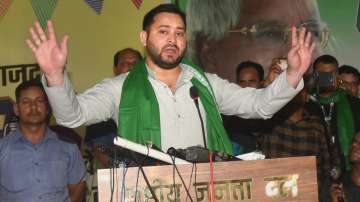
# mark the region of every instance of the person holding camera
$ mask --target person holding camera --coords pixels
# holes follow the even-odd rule
[[[350,148],[351,142],[356,133],[359,133],[360,129],[360,100],[347,94],[343,89],[339,88],[338,75],[338,61],[332,55],[322,55],[315,60],[313,66],[314,69],[315,95],[313,100],[319,105],[318,109],[321,116],[322,116],[327,129],[327,137],[332,161],[332,168],[331,175],[334,181],[336,180],[342,175],[340,174],[351,170],[352,165],[350,161]]]
[[[353,171],[344,173],[340,180],[336,183],[332,183],[330,190],[330,198],[327,200],[333,202],[338,202],[342,201],[347,202],[356,202],[360,201],[360,133],[357,133],[350,147],[350,159],[353,164],[352,170]]]

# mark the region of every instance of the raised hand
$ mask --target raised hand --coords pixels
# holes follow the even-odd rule
[[[63,84],[64,76],[64,71],[68,52],[67,47],[68,36],[66,35],[63,37],[60,43],[57,42],[55,33],[53,25],[51,21],[47,21],[47,36],[38,22],[35,23],[35,27],[30,27],[29,31],[31,35],[31,39],[27,39],[26,42],[28,46],[32,51],[41,69],[44,73],[46,77],[49,86],[59,86]]]
[[[271,66],[269,68],[268,73],[264,81],[263,82],[263,86],[265,87],[271,84],[283,71],[280,65],[281,60],[279,59],[281,58],[274,58],[272,61]]]
[[[317,44],[311,40],[311,32],[307,32],[305,28],[301,28],[300,34],[298,36],[296,28],[292,26],[292,41],[291,48],[288,54],[288,64],[289,66],[287,70],[287,75],[288,81],[291,86],[296,87],[299,82],[303,76],[310,66],[311,62],[312,54]]]

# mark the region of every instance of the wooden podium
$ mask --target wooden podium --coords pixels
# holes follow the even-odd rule
[[[249,161],[240,161],[220,162],[214,163],[214,185],[215,201],[248,201],[265,202],[269,201],[310,202],[318,202],[318,193],[316,169],[316,161],[315,157],[293,157],[291,158],[285,158]],[[136,201],[155,201],[152,197],[150,192],[142,176],[137,167],[125,169],[121,168],[115,169],[104,169],[98,170],[98,190],[100,202],[109,202],[112,194],[113,201],[122,201],[126,202],[135,201],[135,192],[137,193]],[[144,167],[145,173],[159,201],[190,201],[185,189],[177,173],[172,165],[156,166]],[[210,165],[207,163],[196,164],[196,170],[194,165],[177,165],[179,171],[191,195],[193,201],[209,201],[210,193],[210,188],[209,184],[210,178]],[[135,186],[138,177],[138,187]]]

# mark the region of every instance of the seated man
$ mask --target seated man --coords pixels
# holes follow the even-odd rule
[[[3,202],[52,201],[82,201],[85,190],[85,184],[84,180],[86,172],[83,160],[79,150],[76,145],[64,141],[48,127],[48,119],[50,110],[47,98],[41,83],[37,81],[25,81],[16,88],[16,102],[14,106],[14,111],[19,120],[17,130],[0,140],[0,200]]]

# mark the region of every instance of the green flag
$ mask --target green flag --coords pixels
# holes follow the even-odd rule
[[[57,4],[58,0],[31,0],[31,3],[36,16],[41,25],[42,29],[46,29],[46,24],[47,20],[51,19],[51,17],[54,11]]]
[[[171,3],[175,4],[179,9],[185,13],[186,13],[187,0],[171,0]]]

